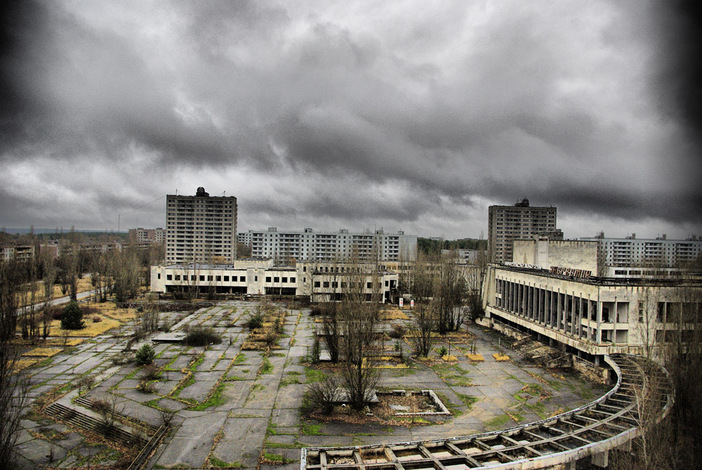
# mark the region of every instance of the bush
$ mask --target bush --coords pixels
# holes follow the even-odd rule
[[[51,307],[47,307],[44,311],[44,314],[50,317],[54,320],[61,320],[63,309],[59,307],[55,306],[49,306]]]
[[[391,329],[388,333],[389,336],[394,339],[398,339],[403,337],[406,333],[406,329],[404,325],[400,324],[392,324]]]
[[[209,327],[204,327],[198,326],[189,330],[185,338],[185,344],[189,346],[205,346],[211,344],[217,344],[221,343],[221,337],[215,333],[213,329]]]
[[[311,362],[315,364],[320,362],[321,350],[320,342],[319,338],[316,334],[315,336],[310,355],[311,357],[309,358]]]
[[[98,315],[94,315],[92,319],[93,323],[98,323],[102,321],[102,318]]]
[[[147,394],[151,394],[155,392],[155,387],[153,383],[146,381],[140,381],[136,388],[139,392]]]
[[[246,327],[252,330],[257,328],[261,328],[263,325],[263,315],[260,313],[252,313],[249,317],[246,322]]]
[[[335,404],[339,399],[342,391],[341,384],[341,379],[335,375],[327,374],[322,381],[313,383],[309,385],[306,393],[308,399],[306,412],[310,413],[318,409],[327,415],[332,412]]]
[[[159,379],[160,375],[159,371],[157,367],[153,365],[146,365],[143,369],[143,371],[142,380],[146,381],[150,381]]]
[[[155,356],[155,351],[153,347],[147,344],[145,344],[138,350],[135,356],[136,362],[141,365],[146,365],[152,363]]]
[[[83,316],[83,312],[77,302],[71,301],[63,310],[61,317],[61,328],[66,329],[75,330],[84,328]]]
[[[444,357],[445,356],[448,354],[448,351],[446,346],[441,346],[437,351],[440,357]]]

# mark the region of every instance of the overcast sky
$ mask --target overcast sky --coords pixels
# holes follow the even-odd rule
[[[596,0],[368,1],[38,1],[21,0],[1,14],[0,143],[0,226],[95,229],[123,228],[164,226],[166,194],[192,194],[201,185],[212,195],[237,195],[240,231],[277,226],[281,229],[360,230],[371,228],[450,238],[487,236],[487,206],[529,198],[532,204],[558,207],[558,225],[569,239],[602,231],[613,237],[635,232],[640,237],[702,235],[701,37],[697,31],[701,10],[695,1]]]

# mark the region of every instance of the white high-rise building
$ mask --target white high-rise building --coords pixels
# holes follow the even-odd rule
[[[166,245],[166,263],[171,264],[182,264],[196,262],[212,264],[234,263],[236,258],[237,226],[237,198],[232,196],[211,197],[201,186],[193,196],[167,195]]]
[[[278,231],[276,227],[270,227],[266,230],[250,230],[245,236],[239,235],[239,239],[246,242],[250,241],[252,258],[269,258],[282,261],[320,261],[356,259],[361,260],[398,261],[410,261],[416,259],[417,249],[417,235],[407,235],[402,231],[395,233],[386,233],[382,230],[362,232],[350,232],[345,229],[334,232],[316,232],[307,227],[302,231]]]

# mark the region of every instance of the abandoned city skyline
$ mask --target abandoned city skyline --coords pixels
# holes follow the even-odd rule
[[[2,69],[0,79],[0,226],[97,229],[164,226],[165,194],[193,195],[199,185],[214,195],[237,196],[239,231],[275,226],[289,230],[326,230],[375,228],[450,239],[487,236],[487,206],[509,205],[528,197],[532,205],[558,207],[558,226],[568,238],[593,236],[602,229],[610,238],[627,236],[683,238],[702,234],[700,107],[700,43],[696,14],[690,2],[624,1],[605,0],[593,2],[441,2],[429,9],[420,1],[328,3],[298,2],[15,2],[0,21]]]

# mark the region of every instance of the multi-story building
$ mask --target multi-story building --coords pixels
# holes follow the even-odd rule
[[[278,231],[276,227],[271,227],[267,230],[250,231],[246,234],[239,234],[239,240],[245,243],[250,240],[251,254],[253,258],[270,258],[281,262],[302,261],[321,261],[355,259],[363,261],[371,260],[386,261],[408,261],[416,259],[417,247],[417,236],[407,235],[402,231],[395,233],[386,233],[382,230],[361,232],[350,232],[345,229],[335,232],[316,232],[307,227],[302,231]]]
[[[524,199],[512,206],[505,206],[499,205],[489,206],[488,235],[488,258],[490,262],[501,263],[513,261],[512,257],[514,240],[528,238],[539,235],[547,236],[552,239],[562,239],[563,235],[556,227],[557,211],[555,207],[530,207],[528,199]]]
[[[609,279],[580,276],[578,270],[555,272],[534,266],[528,267],[497,265],[489,265],[483,292],[483,302],[488,321],[505,325],[530,334],[540,340],[559,345],[575,355],[596,363],[606,354],[621,353],[641,354],[647,351],[654,353],[668,341],[681,338],[684,342],[702,323],[702,283],[701,279]]]
[[[353,293],[362,294],[368,301],[392,302],[397,289],[398,275],[389,271],[378,269],[373,265],[346,264],[340,263],[319,264],[299,263],[295,266],[273,266],[273,261],[243,260],[231,265],[213,265],[199,264],[160,266],[151,266],[151,292],[168,293],[196,291],[202,294],[207,293],[243,295],[279,295],[308,297],[313,301],[339,300],[343,294],[351,289],[357,289]]]
[[[200,262],[213,264],[224,263],[233,263],[236,259],[237,225],[237,198],[232,196],[211,197],[201,186],[197,191],[195,196],[167,195],[166,247],[166,263],[186,264],[193,262]]]
[[[693,263],[699,263],[702,259],[702,241],[694,237],[684,240],[667,239],[665,235],[655,239],[637,239],[635,234],[622,238],[605,238],[602,232],[599,237],[585,238],[580,239],[599,243],[600,261],[604,265],[607,276],[616,277],[634,277],[670,275],[690,267]]]
[[[4,260],[8,261],[10,260],[27,261],[33,259],[35,252],[35,245],[4,245],[0,247],[0,260]]]
[[[165,241],[165,232],[163,228],[148,229],[140,228],[129,229],[128,238],[129,242],[141,245],[156,244],[163,244]]]

